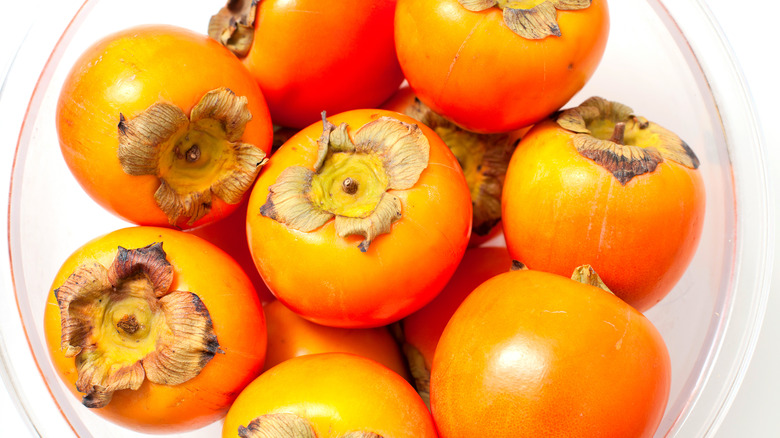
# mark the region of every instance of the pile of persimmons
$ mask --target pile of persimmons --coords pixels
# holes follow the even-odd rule
[[[704,214],[704,191],[695,153],[680,137],[603,95],[563,108],[597,69],[608,39],[609,18],[606,0],[335,0],[331,1],[231,0],[196,32],[161,24],[123,30],[98,41],[77,60],[61,89],[56,125],[64,160],[85,192],[109,211],[136,225],[90,240],[67,259],[54,280],[44,319],[51,358],[63,381],[92,413],[139,432],[168,433],[192,430],[222,419],[222,437],[633,437],[652,437],[663,415],[670,389],[670,359],[662,338],[642,312],[659,302],[681,277],[696,250]]]

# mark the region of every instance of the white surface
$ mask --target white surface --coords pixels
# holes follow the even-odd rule
[[[706,0],[733,47],[754,97],[758,117],[763,127],[764,138],[772,168],[770,175],[780,174],[780,135],[771,132],[766,128],[772,118],[780,116],[780,112],[772,107],[780,96],[779,87],[772,85],[776,71],[766,59],[775,55],[768,52],[770,45],[768,40],[773,18],[780,12],[780,5],[773,2],[759,11],[755,8],[735,8],[733,0]],[[718,434],[722,437],[751,437],[780,436],[780,372],[780,347],[780,296],[770,296],[766,320],[756,352],[742,388]],[[0,77],[4,77],[12,56],[25,35],[27,29],[34,18],[33,11],[40,13],[41,4],[46,2],[3,2],[5,24],[0,30]],[[0,423],[2,427],[1,436],[33,436],[0,382]],[[0,164],[0,179],[4,187],[9,179],[11,163],[4,160]],[[776,264],[774,279],[774,290],[780,290],[780,265]],[[17,125],[8,126],[5,120],[0,120],[0,130],[13,129],[18,130]],[[2,144],[3,149],[13,148],[14,144]],[[776,248],[780,248],[780,242],[776,242]]]

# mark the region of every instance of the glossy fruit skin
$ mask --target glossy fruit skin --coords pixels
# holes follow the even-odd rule
[[[370,108],[378,106],[396,90],[404,79],[396,57],[393,36],[393,22],[396,0],[381,0],[368,2],[359,0],[341,0],[324,2],[311,0],[284,1],[280,0],[264,0],[258,4],[253,45],[243,62],[257,80],[266,98],[275,124],[295,128],[302,128],[318,121],[322,110],[332,114],[358,108]]]
[[[264,371],[294,357],[322,353],[340,352],[353,354],[373,360],[389,368],[407,380],[408,374],[404,360],[398,345],[388,329],[384,327],[365,329],[346,329],[323,326],[307,321],[288,309],[280,301],[273,301],[264,306],[268,336],[267,352]]]
[[[441,438],[485,436],[496,437],[652,437],[663,415],[670,391],[671,364],[663,339],[649,320],[617,297],[603,290],[552,274],[536,271],[513,271],[488,280],[470,295],[457,310],[447,326],[438,345],[432,370],[431,391],[432,410]]]
[[[222,438],[235,438],[239,427],[262,415],[272,413],[293,413],[310,420],[317,437],[337,437],[353,431],[369,431],[384,437],[403,438],[437,438],[436,431],[431,417],[425,405],[411,386],[400,376],[374,361],[346,353],[325,353],[294,358],[279,365],[262,374],[241,393],[226,417],[222,434]]]
[[[504,23],[501,9],[493,7],[481,12],[469,12],[455,0],[399,0],[396,13],[395,32],[397,52],[404,75],[419,98],[436,112],[468,130],[476,132],[506,132],[535,123],[561,107],[583,87],[595,70],[605,49],[609,27],[607,4],[606,0],[594,0],[588,8],[575,11],[558,10],[557,15],[562,37],[549,36],[540,40],[525,39],[512,32]]]
[[[510,254],[531,268],[567,276],[579,265],[590,264],[614,293],[640,311],[646,311],[667,295],[684,273],[697,248],[703,225],[705,209],[705,193],[701,173],[666,159],[654,171],[634,177],[624,186],[608,171],[593,161],[580,155],[572,144],[573,133],[561,128],[551,119],[535,126],[521,142],[510,161],[502,201],[504,234]]]
[[[252,77],[230,51],[207,37],[182,28],[160,25],[149,25],[124,30],[98,41],[85,51],[73,66],[61,90],[56,112],[61,151],[69,168],[83,189],[100,205],[121,218],[140,225],[169,226],[168,219],[153,199],[160,182],[154,175],[131,176],[124,172],[117,157],[119,114],[130,120],[156,102],[165,102],[176,105],[189,117],[191,110],[207,92],[225,86],[237,95],[247,97],[252,119],[247,124],[241,141],[255,146],[268,153],[271,147],[272,127],[267,107],[261,91]],[[182,220],[177,226],[184,228],[196,227],[222,218],[237,208],[214,196],[211,212],[191,225]]]
[[[216,354],[196,377],[180,385],[170,386],[155,384],[146,379],[138,390],[123,390],[115,392],[111,401],[106,407],[90,411],[125,427],[144,433],[173,433],[196,429],[211,423],[223,417],[239,392],[261,372],[266,350],[266,327],[262,306],[250,281],[232,258],[204,240],[176,230],[154,227],[135,227],[117,230],[86,243],[67,259],[55,278],[48,299],[44,316],[44,331],[52,362],[59,376],[78,399],[84,395],[76,391],[75,383],[78,377],[73,358],[66,357],[60,348],[61,324],[59,309],[54,292],[80,264],[92,259],[108,267],[116,255],[117,247],[140,248],[155,242],[163,242],[163,249],[174,268],[174,278],[170,290],[181,290],[196,293],[208,310],[222,353]]]
[[[417,349],[423,356],[426,367],[430,370],[433,363],[435,349],[446,325],[459,306],[468,295],[481,284],[494,276],[507,272],[511,269],[512,261],[506,249],[501,247],[482,247],[468,249],[456,271],[447,285],[437,297],[423,308],[405,318],[402,322],[405,341]]]
[[[275,153],[262,172],[250,196],[247,220],[248,240],[255,263],[266,284],[275,296],[289,308],[306,319],[323,325],[353,328],[378,327],[400,319],[415,311],[433,299],[447,283],[466,250],[471,228],[471,202],[468,188],[457,161],[443,142],[427,127],[420,125],[430,144],[429,164],[412,189],[391,192],[400,198],[402,205],[402,217],[392,225],[390,233],[378,236],[365,254],[358,249],[362,236],[337,237],[332,220],[314,231],[306,233],[291,229],[275,220],[259,215],[260,208],[267,200],[270,187],[286,167],[298,165],[312,169],[317,157],[317,140],[323,131],[321,121],[306,128],[294,136]],[[328,117],[329,121],[337,126],[346,121],[353,133],[362,126],[382,116],[389,116],[413,125],[418,122],[400,114],[383,110],[355,110]]]

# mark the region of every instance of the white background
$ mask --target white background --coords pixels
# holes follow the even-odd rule
[[[780,135],[775,129],[780,113],[776,106],[780,96],[778,61],[776,19],[780,14],[780,2],[766,0],[759,2],[742,2],[731,0],[701,0],[708,5],[724,32],[742,69],[753,98],[757,115],[761,125],[775,191],[775,208],[779,212],[777,196],[780,191],[780,179],[774,176],[780,174]],[[777,233],[773,288],[775,293],[770,296],[767,313],[757,349],[743,384],[723,424],[717,433],[717,437],[780,437],[780,294],[780,233]],[[16,50],[23,40],[36,15],[44,13],[42,7],[46,2],[0,0],[2,23],[0,27],[0,79],[4,78]],[[32,436],[11,398],[0,380],[0,436]],[[3,162],[0,171],[0,187],[8,187],[10,165]],[[12,148],[13,144],[1,144],[1,148]],[[7,129],[0,119],[0,129]]]

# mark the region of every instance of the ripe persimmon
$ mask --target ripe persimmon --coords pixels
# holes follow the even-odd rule
[[[54,367],[69,389],[97,414],[128,428],[148,433],[172,433],[199,428],[221,418],[241,390],[261,372],[266,348],[266,329],[262,306],[249,280],[234,260],[221,250],[197,237],[172,229],[152,227],[135,227],[118,230],[88,242],[66,260],[54,280],[44,313],[45,337]]]
[[[405,318],[400,322],[403,339],[402,344],[416,388],[425,402],[429,405],[429,391],[430,373],[437,344],[449,320],[466,297],[483,282],[499,274],[509,271],[513,264],[505,247],[480,247],[467,250],[458,268],[447,285],[437,297],[423,308]]]
[[[437,438],[436,430],[428,409],[408,382],[392,371],[372,360],[346,353],[324,353],[293,358],[270,369],[255,380],[240,394],[228,413],[223,426],[222,438],[282,438],[286,437],[307,438],[337,437]]]
[[[275,152],[251,193],[247,221],[249,245],[257,268],[272,293],[291,310],[309,320],[324,325],[357,328],[381,326],[400,319],[418,309],[434,298],[444,286],[456,268],[468,244],[472,218],[469,190],[457,160],[438,136],[430,129],[407,116],[384,110],[354,110],[329,117],[300,131]]]
[[[584,269],[584,283],[541,271],[518,270],[498,275],[483,283],[466,298],[449,321],[437,345],[431,376],[431,408],[441,438],[470,438],[482,436],[494,438],[555,437],[652,437],[661,420],[669,397],[671,366],[669,355],[661,335],[647,318],[613,294],[592,285],[599,282],[588,269]]]
[[[579,106],[565,111],[555,118],[539,123],[523,139],[515,151],[508,168],[502,202],[504,235],[511,257],[524,262],[529,268],[565,275],[577,266],[589,263],[613,292],[640,311],[647,310],[666,296],[683,274],[696,250],[704,221],[705,199],[703,180],[698,170],[699,160],[689,146],[676,135],[664,128],[635,115],[628,106],[592,97]]]
[[[272,127],[267,107],[259,87],[244,67],[228,50],[206,36],[173,26],[149,25],[124,30],[106,37],[90,46],[74,64],[61,89],[56,111],[58,134],[62,153],[69,168],[79,183],[92,198],[109,211],[135,224],[191,228],[217,220],[234,210],[254,181],[271,147]]]
[[[387,327],[381,327],[365,329],[349,329],[329,327],[313,323],[297,315],[277,300],[264,305],[268,338],[267,352],[264,371],[294,357],[321,353],[340,352],[353,354],[374,360],[389,368],[405,378],[409,376],[403,356],[398,345]]]
[[[393,24],[396,0],[333,0],[329,1],[299,0],[293,2],[280,0],[265,0],[258,2],[247,0],[228,0],[227,5],[209,22],[209,35],[224,44],[240,57],[247,68],[257,80],[267,100],[274,124],[294,128],[302,128],[316,122],[322,110],[331,114],[359,108],[372,108],[378,106],[396,90],[404,79],[396,56],[393,35]]]
[[[419,0],[398,0],[395,25],[396,47],[401,67],[408,82],[419,98],[437,113],[467,130],[488,133],[506,132],[535,123],[561,107],[585,85],[600,61],[606,45],[609,27],[609,19],[606,0],[531,0],[527,1]]]

